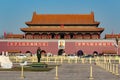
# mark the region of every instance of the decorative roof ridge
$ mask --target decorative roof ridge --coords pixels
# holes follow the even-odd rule
[[[39,16],[40,15],[82,15],[80,16],[84,15],[82,16],[86,15],[84,16],[88,15],[91,16],[89,15],[94,15],[94,12],[84,14],[82,13],[83,14],[78,13],[74,13],[68,14],[64,13],[66,14],[63,13],[59,14],[55,14],[49,13],[51,14],[44,14],[46,13],[42,14],[39,14],[35,12],[33,12],[33,15]]]

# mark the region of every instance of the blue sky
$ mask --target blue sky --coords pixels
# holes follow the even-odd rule
[[[102,34],[102,38],[105,34],[110,33],[115,33],[119,34],[120,32],[120,0],[0,0],[0,36],[3,35],[4,32],[11,32],[16,34],[17,33],[24,33],[20,31],[20,28],[26,27],[28,26],[24,24],[26,23],[24,22],[31,21],[32,16],[35,11],[39,14],[88,14],[92,12],[90,11],[93,11],[95,15],[95,20],[100,22],[99,28],[100,27],[106,28],[105,29],[105,30]]]

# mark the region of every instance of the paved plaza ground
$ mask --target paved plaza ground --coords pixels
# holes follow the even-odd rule
[[[63,63],[62,65],[58,67],[58,77],[59,79],[57,80],[89,80],[89,76],[90,70],[89,71],[90,65],[91,64],[84,64],[76,63],[78,64],[74,63],[69,64],[67,63]],[[20,73],[22,72],[18,71],[0,71],[0,80],[55,80],[55,74],[56,70],[54,69],[48,72],[24,72],[25,78],[23,79],[20,78]],[[96,65],[92,64],[93,68],[93,77],[94,79],[92,80],[120,80],[120,76],[113,75],[113,74],[103,69]],[[119,71],[120,73],[120,69],[119,67]],[[120,65],[119,66],[120,68]]]

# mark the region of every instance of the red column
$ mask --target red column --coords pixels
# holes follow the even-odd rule
[[[90,39],[92,39],[92,34],[90,32]]]

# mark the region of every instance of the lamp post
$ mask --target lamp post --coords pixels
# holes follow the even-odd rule
[[[118,46],[119,40],[117,35],[116,39],[116,43],[117,53],[118,56],[118,52],[119,44]]]
[[[24,73],[24,67],[25,66],[21,65],[21,79],[24,79],[25,78]]]
[[[58,62],[56,62],[56,67],[55,76],[55,80],[56,80],[60,79],[58,77]]]
[[[90,75],[89,79],[91,80],[95,79],[93,77],[93,70],[92,65],[91,56],[89,60],[90,60]]]

